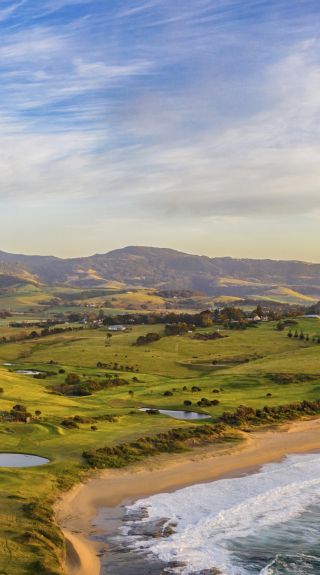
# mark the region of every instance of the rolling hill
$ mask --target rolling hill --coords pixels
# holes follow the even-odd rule
[[[88,257],[64,259],[52,256],[33,256],[0,252],[0,287],[11,278],[21,281],[49,285],[65,285],[77,287],[93,287],[111,285],[116,282],[124,287],[138,287],[176,289],[187,289],[204,293],[211,296],[268,297],[275,299],[284,298],[311,302],[320,299],[320,265],[298,261],[287,261],[244,259],[236,259],[229,257],[217,257],[213,258],[189,254],[170,249],[149,247],[137,247],[132,246]]]

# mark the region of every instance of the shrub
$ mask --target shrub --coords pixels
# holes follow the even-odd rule
[[[75,421],[72,419],[66,419],[61,421],[61,425],[66,428],[72,429],[73,428],[79,428],[79,426],[76,421]]]
[[[72,373],[68,373],[65,379],[65,383],[69,385],[73,385],[81,383],[80,382],[80,377],[78,374]]]
[[[159,334],[151,332],[152,333],[149,333],[144,336],[139,336],[136,341],[136,345],[147,345],[160,340],[161,338]]]

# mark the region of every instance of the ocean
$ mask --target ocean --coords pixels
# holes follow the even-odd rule
[[[265,465],[256,473],[239,477],[223,479],[208,483],[198,484],[169,493],[162,493],[138,501],[124,509],[121,523],[113,533],[108,535],[107,540],[112,558],[107,573],[120,575],[149,573],[155,575],[162,573],[185,575],[213,574],[232,575],[320,575],[320,454],[314,454],[290,455],[280,462]]]

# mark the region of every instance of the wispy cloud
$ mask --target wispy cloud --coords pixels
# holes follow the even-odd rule
[[[304,213],[318,214],[320,207],[319,185],[320,179],[320,76],[318,19],[320,12],[317,0],[226,0],[187,2],[183,0],[125,0],[120,3],[95,0],[36,0],[31,2],[3,2],[0,12],[0,111],[0,198],[44,201],[53,197],[96,204],[102,219],[106,214],[118,221],[126,212],[141,225],[141,218],[170,222],[172,239],[176,225],[186,219],[195,226],[205,225],[210,219],[295,218]]]

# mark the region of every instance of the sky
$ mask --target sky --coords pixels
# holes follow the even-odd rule
[[[318,0],[0,0],[0,249],[11,252],[49,254],[65,257],[102,253],[128,245],[152,245],[207,255],[320,261],[320,5]]]

